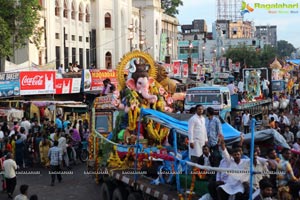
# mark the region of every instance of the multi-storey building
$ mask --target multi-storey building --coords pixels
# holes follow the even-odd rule
[[[255,35],[259,40],[259,43],[262,43],[270,45],[275,47],[276,45],[277,47],[277,26],[273,25],[267,25],[263,26],[256,26]]]
[[[150,53],[157,60],[164,61],[166,55],[177,59],[177,32],[178,20],[163,13],[160,0],[68,0],[42,0],[41,3],[43,8],[40,26],[44,27],[44,33],[41,44],[38,48],[29,43],[25,50],[28,53],[17,53],[21,50],[16,51],[14,62],[18,64],[28,60],[32,63],[42,66],[51,63],[57,67],[62,64],[66,66],[70,63],[78,62],[81,67],[87,68],[93,63],[98,69],[114,69],[124,54],[132,50],[136,49]]]

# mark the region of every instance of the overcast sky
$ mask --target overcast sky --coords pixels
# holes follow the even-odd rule
[[[245,2],[251,6],[255,10],[252,12],[246,13],[243,20],[253,21],[255,26],[264,25],[277,25],[277,40],[285,40],[294,45],[294,47],[299,48],[300,46],[300,1],[294,0],[245,0]],[[180,25],[187,24],[191,24],[194,19],[203,19],[207,22],[208,31],[211,31],[212,27],[212,23],[216,20],[217,13],[216,4],[217,0],[182,0],[184,5],[179,8],[179,15],[177,15]],[[277,14],[270,14],[268,10],[260,8],[254,8],[254,3],[265,4],[298,4],[298,8],[290,9],[271,9],[271,11],[277,11]],[[279,11],[288,11],[288,14],[280,14]],[[291,11],[297,12],[299,13],[291,13]]]

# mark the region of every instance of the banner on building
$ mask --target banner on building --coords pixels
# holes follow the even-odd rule
[[[20,85],[19,72],[14,72],[16,73],[0,73],[0,98],[2,98],[18,96],[20,95]]]
[[[167,54],[167,47],[168,49],[167,44],[168,46],[167,41],[167,34],[165,33],[161,33],[160,44],[160,61],[165,61],[165,57]]]
[[[117,74],[116,70],[105,70],[95,69],[91,69],[89,70],[84,70],[83,78],[84,80],[83,85],[84,91],[101,91],[103,88],[103,81],[108,78],[111,82],[113,84],[117,87]]]
[[[180,64],[181,65],[180,61],[175,61],[177,62],[173,62],[173,73],[174,77],[179,76],[181,75],[181,71],[180,66],[181,68]]]
[[[20,72],[20,94],[23,95],[48,94],[52,94],[55,93],[55,82],[56,78],[55,71],[24,71]]]
[[[56,92],[54,93],[59,94],[67,94],[76,93],[80,93],[81,79],[82,78],[62,78],[60,79],[56,79],[55,88]]]
[[[183,78],[188,78],[188,64],[183,64]]]
[[[198,72],[198,67],[199,65],[195,63],[193,65],[193,69],[192,73],[195,74],[199,73]]]

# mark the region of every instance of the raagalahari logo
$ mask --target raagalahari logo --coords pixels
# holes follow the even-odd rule
[[[254,6],[252,7],[244,1],[242,1],[241,11],[241,15],[243,16],[247,13],[253,12],[255,8],[256,9],[263,9],[268,11],[268,13],[273,14],[296,14],[300,12],[296,9],[299,9],[300,8],[299,3],[269,3],[265,4],[259,3],[254,3]]]
[[[253,8],[248,4],[244,1],[242,1],[241,11],[241,15],[243,16],[247,13],[253,12],[254,10],[254,8]]]

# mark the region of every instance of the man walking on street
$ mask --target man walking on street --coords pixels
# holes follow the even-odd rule
[[[61,168],[60,168],[62,160],[62,155],[61,150],[62,149],[58,148],[58,141],[54,141],[54,145],[53,147],[49,149],[48,156],[50,160],[50,166],[51,182],[51,186],[54,186],[55,179],[55,175],[57,175],[58,181],[61,182],[62,180],[61,172]]]
[[[4,174],[7,188],[8,198],[12,199],[13,197],[13,193],[15,189],[16,183],[16,173],[17,167],[16,163],[12,158],[12,157],[11,153],[7,153],[6,158],[7,159],[3,162]]]
[[[198,163],[199,159],[202,154],[202,147],[207,141],[207,133],[205,123],[205,118],[203,114],[204,109],[202,105],[198,105],[194,108],[196,109],[196,114],[195,114],[189,119],[188,123],[188,127],[189,147],[189,156],[192,162]]]

